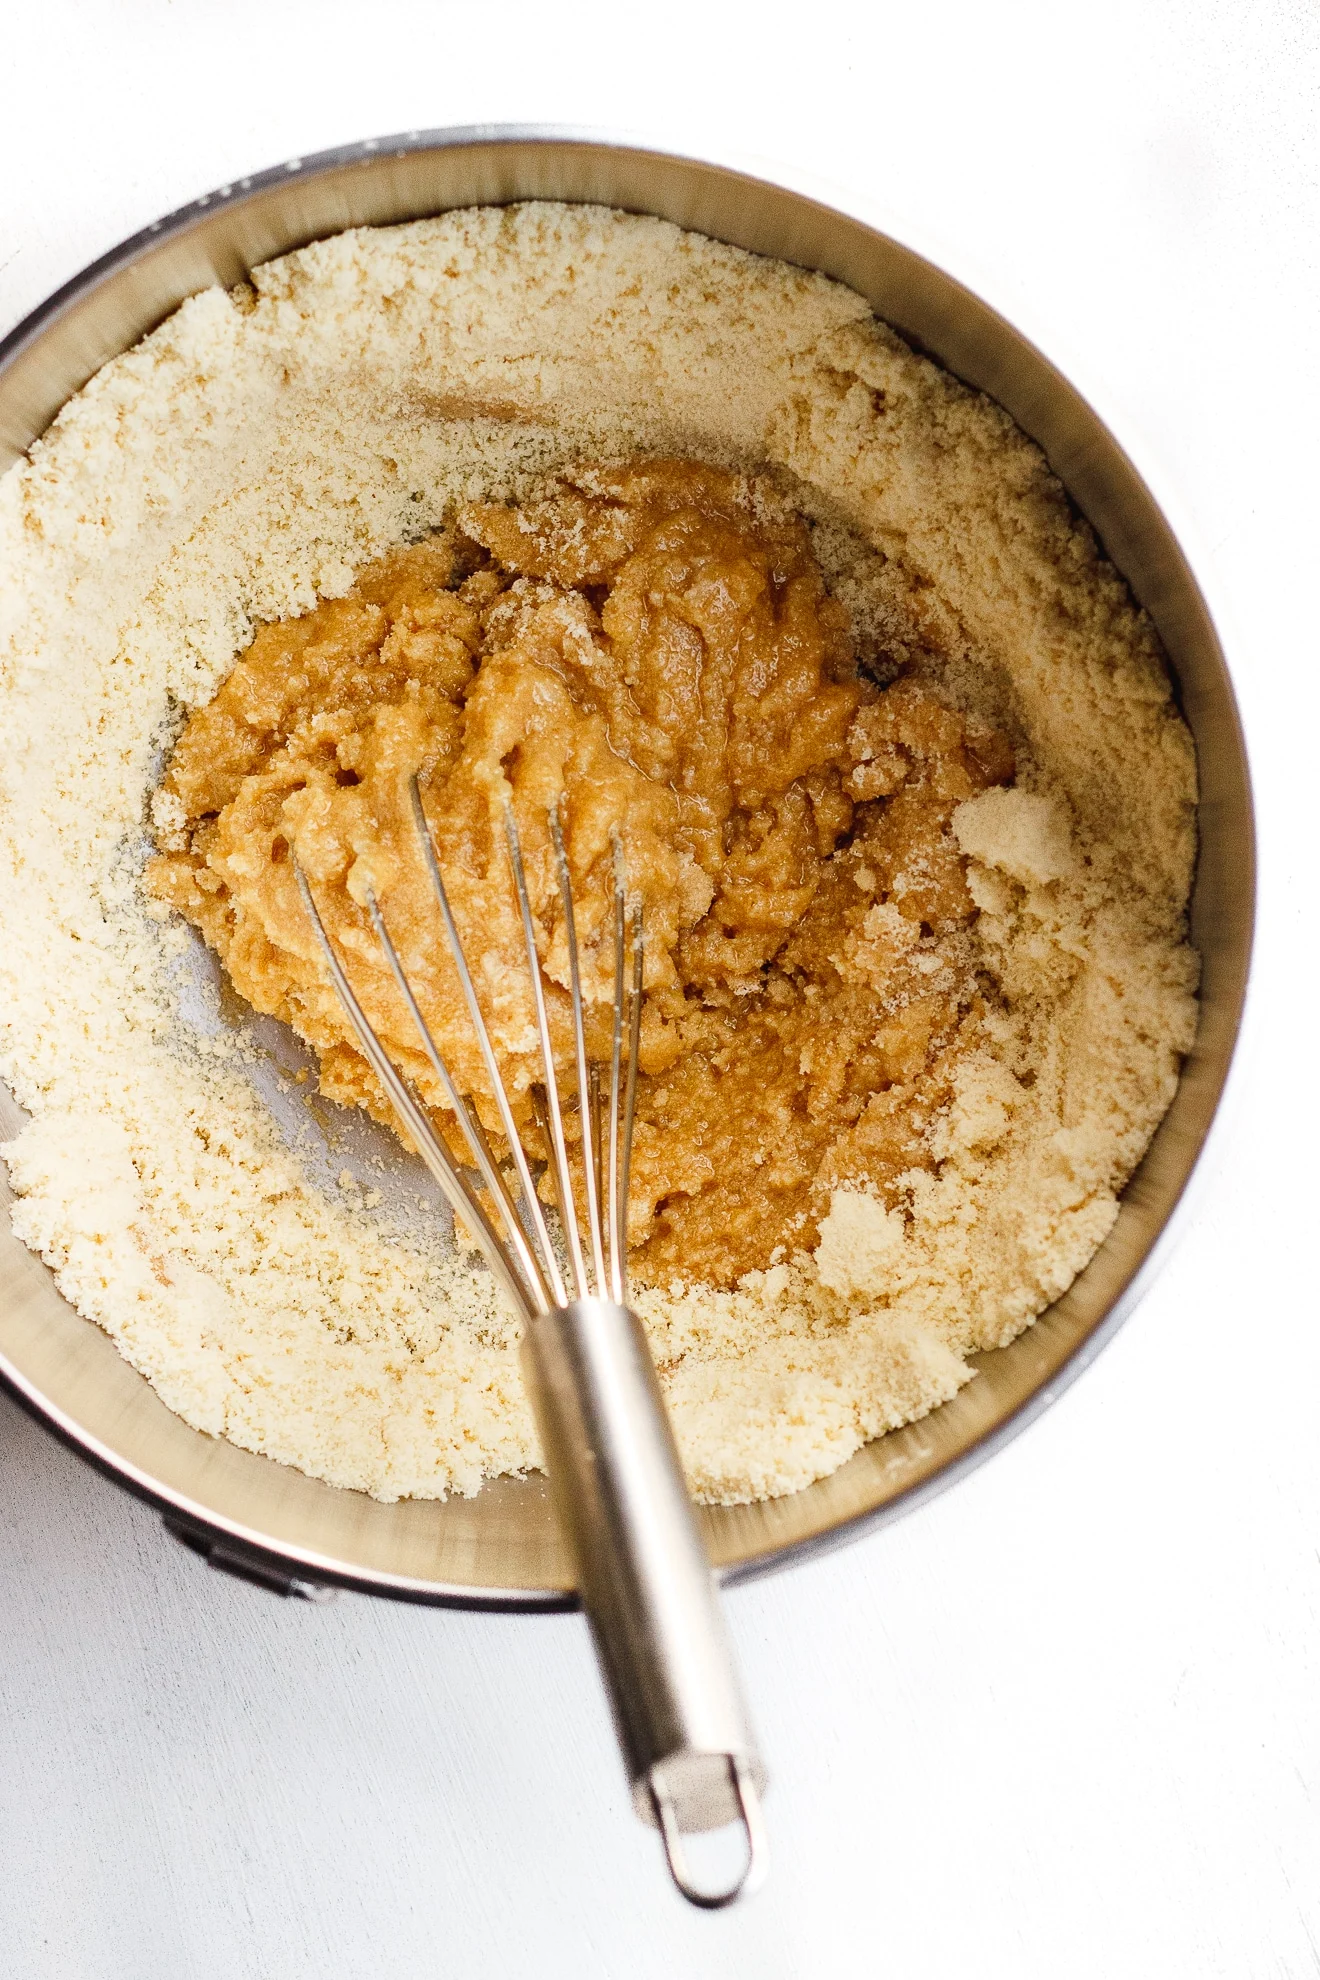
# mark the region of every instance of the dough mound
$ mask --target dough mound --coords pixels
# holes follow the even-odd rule
[[[908,1170],[936,1168],[943,1115],[962,1063],[984,1035],[965,861],[950,827],[959,805],[1012,774],[1012,752],[999,732],[946,708],[908,678],[885,690],[857,675],[843,610],[827,594],[802,524],[755,517],[756,485],[699,465],[668,462],[588,474],[533,508],[469,507],[454,528],[367,568],[345,599],[265,629],[181,737],[153,808],[165,821],[145,885],[203,931],[241,994],[318,1048],[322,1091],[395,1127],[394,1114],[338,1001],[296,882],[300,864],[365,1013],[463,1163],[471,1156],[370,920],[378,906],[443,1061],[501,1153],[501,1120],[435,902],[412,807],[415,781],[523,1143],[536,1161],[550,1160],[531,1096],[543,1077],[521,917],[508,861],[506,805],[517,820],[561,1094],[577,1091],[568,952],[549,820],[556,808],[572,878],[589,1058],[607,1075],[614,1018],[616,852],[644,927],[645,980],[628,1225],[636,1279],[652,1285],[675,1275],[723,1287],[815,1244],[833,1183],[900,1199]],[[565,1127],[580,1155],[580,1116],[570,1109]]]

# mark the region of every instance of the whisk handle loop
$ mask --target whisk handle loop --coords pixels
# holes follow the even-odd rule
[[[556,1507],[575,1555],[581,1596],[590,1624],[638,1814],[662,1829],[674,1879],[692,1903],[717,1907],[760,1880],[765,1850],[758,1805],[763,1776],[712,1577],[643,1330],[629,1308],[590,1297],[537,1316],[527,1323],[524,1358]],[[713,1894],[696,1889],[687,1876],[678,1836],[736,1821],[746,1831],[746,1866],[735,1885]]]

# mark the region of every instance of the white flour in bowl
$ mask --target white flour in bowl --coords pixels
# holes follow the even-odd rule
[[[998,409],[914,355],[846,288],[652,221],[593,208],[529,205],[347,234],[270,263],[240,292],[205,292],[93,379],[0,487],[0,1069],[32,1119],[7,1149],[19,1236],[51,1264],[62,1290],[193,1425],[381,1499],[475,1490],[484,1477],[538,1462],[511,1321],[484,1271],[423,1219],[402,1220],[363,1161],[325,1187],[323,1141],[303,1147],[260,1096],[251,1034],[203,1018],[180,982],[192,937],[154,917],[138,885],[160,752],[223,678],[257,625],[345,592],[362,563],[436,525],[457,499],[522,497],[569,462],[648,451],[769,470],[814,524],[814,548],[866,654],[904,662],[948,697],[1011,728],[1018,783],[965,804],[954,823],[980,913],[974,932],[995,1018],[943,1121],[935,1172],[914,1171],[900,1212],[840,1190],[817,1247],[725,1292],[681,1285],[639,1297],[696,1493],[728,1502],[791,1491],[834,1469],[868,1439],[933,1408],[969,1378],[968,1354],[1009,1340],[1066,1287],[1109,1231],[1121,1189],[1168,1105],[1195,1026],[1195,960],[1184,935],[1195,840],[1195,766],[1152,629],[1074,516],[1039,452]]]

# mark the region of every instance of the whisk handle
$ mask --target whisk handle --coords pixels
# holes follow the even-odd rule
[[[590,1622],[638,1814],[661,1827],[676,1880],[694,1902],[723,1903],[752,1881],[747,1874],[728,1892],[709,1898],[687,1886],[676,1859],[677,1835],[742,1820],[747,1832],[749,1873],[759,1874],[762,1842],[758,1799],[764,1780],[717,1596],[643,1329],[631,1310],[603,1299],[580,1299],[529,1322],[524,1357],[555,1504],[575,1555],[581,1598]]]

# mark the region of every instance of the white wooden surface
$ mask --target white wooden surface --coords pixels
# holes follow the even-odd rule
[[[1185,531],[1231,643],[1260,786],[1263,910],[1251,1043],[1197,1217],[1163,1280],[1097,1368],[1009,1453],[923,1513],[824,1562],[731,1596],[729,1605],[773,1768],[773,1883],[744,1913],[708,1919],[684,1911],[627,1811],[580,1621],[437,1614],[346,1597],[328,1611],[284,1603],[207,1571],[130,1503],[0,1402],[0,1972],[17,1980],[389,1980],[406,1975],[658,1980],[884,1973],[1028,1980],[1305,1976],[1320,1970],[1320,1488],[1316,1272],[1316,698],[1320,420],[1320,14],[1311,0],[1065,0],[797,6],[668,0],[647,10],[599,4],[455,6],[441,0],[45,0],[6,12],[0,154],[0,320],[10,322],[117,238],[195,193],[278,158],[379,131],[499,118],[612,124],[822,175],[1001,306],[1064,366],[1121,434]]]

